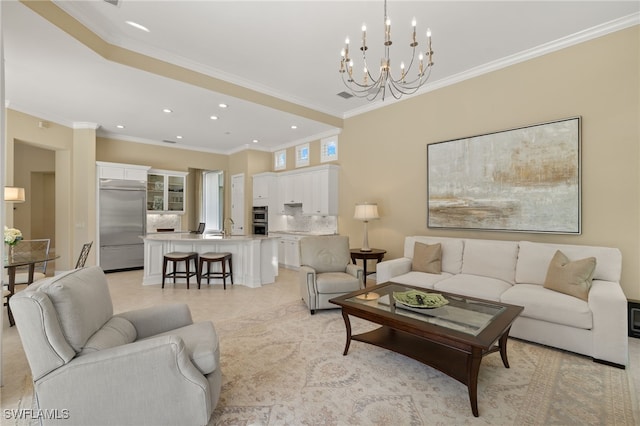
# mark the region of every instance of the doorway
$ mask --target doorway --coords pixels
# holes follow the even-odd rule
[[[32,239],[36,239],[47,238],[51,240],[51,247],[55,247],[55,172],[31,172],[31,221],[30,226]]]
[[[220,171],[204,171],[202,174],[202,211],[200,221],[206,223],[206,231],[220,232],[223,228],[222,222],[224,207],[224,172]]]
[[[232,231],[232,235],[244,235],[244,174],[236,174],[231,177],[231,203],[231,217],[233,221]]]

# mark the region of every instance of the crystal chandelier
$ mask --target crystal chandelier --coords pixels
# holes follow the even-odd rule
[[[409,66],[405,68],[405,63],[401,61],[399,78],[394,78],[391,70],[390,47],[392,45],[390,20],[387,14],[387,1],[384,0],[384,56],[380,62],[379,73],[377,77],[373,76],[367,64],[366,25],[362,25],[362,44],[360,48],[363,62],[363,79],[359,81],[354,77],[353,68],[353,61],[349,55],[349,37],[345,41],[345,48],[341,51],[340,72],[344,83],[354,96],[365,98],[371,101],[381,95],[383,101],[388,90],[394,98],[398,99],[403,95],[414,94],[429,78],[433,64],[433,53],[431,43],[431,32],[428,28],[426,35],[426,52],[420,52],[418,56],[417,74],[410,75],[415,62],[416,48],[418,44],[416,37],[416,19],[412,20],[412,36],[409,46],[413,49]]]

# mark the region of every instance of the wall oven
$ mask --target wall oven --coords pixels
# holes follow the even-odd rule
[[[253,234],[256,235],[267,235],[268,233],[268,227],[267,223],[253,223]]]
[[[264,206],[254,206],[253,209],[252,218],[252,222],[255,223],[268,222],[268,207]]]
[[[268,207],[264,206],[254,206],[252,212],[252,230],[254,235],[268,235]]]

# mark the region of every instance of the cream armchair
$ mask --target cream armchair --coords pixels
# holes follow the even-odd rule
[[[300,260],[299,279],[301,295],[313,315],[317,309],[332,309],[339,307],[328,301],[333,298],[363,288],[363,268],[351,263],[349,245],[349,240],[347,236],[315,236],[313,237],[305,237],[300,240]]]
[[[212,322],[193,323],[188,306],[184,304],[158,306],[114,315],[106,279],[101,269],[96,266],[71,271],[33,284],[9,300],[32,373],[37,409],[58,414],[55,419],[42,418],[43,424],[86,425],[206,425],[220,397],[221,384],[220,355],[217,335]]]

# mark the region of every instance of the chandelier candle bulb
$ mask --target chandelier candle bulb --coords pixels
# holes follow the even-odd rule
[[[366,44],[366,26],[364,23],[362,26],[362,49],[363,51],[367,49]]]
[[[387,46],[392,44],[390,37],[390,33],[391,29],[390,20],[389,18],[386,18],[385,25],[385,45],[387,45]]]
[[[414,17],[412,21],[412,42],[409,46],[413,47],[417,46],[418,43],[416,41],[416,27],[417,23],[415,17]]]

